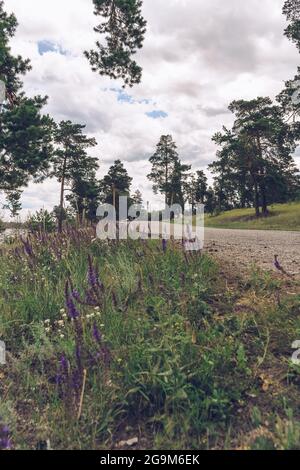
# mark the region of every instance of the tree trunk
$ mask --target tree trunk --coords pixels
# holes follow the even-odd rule
[[[116,188],[114,184],[113,183],[112,188],[113,204],[113,205],[116,210]]]
[[[252,176],[254,183],[254,205],[255,209],[256,217],[259,217],[260,215],[260,208],[259,193],[258,184],[255,177],[252,174]]]
[[[58,224],[58,232],[61,233],[63,228],[63,219],[64,201],[64,195],[65,187],[64,189],[65,183],[65,176],[67,160],[67,157],[65,157],[62,170],[61,189],[60,196],[60,200]]]
[[[269,215],[268,206],[267,208],[267,203],[266,188],[264,183],[262,183],[261,186],[262,204],[262,213],[264,217],[267,217]]]

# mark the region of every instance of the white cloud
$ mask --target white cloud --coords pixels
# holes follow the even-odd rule
[[[299,60],[297,50],[283,35],[285,21],[281,12],[283,0],[252,0],[248,3],[237,0],[144,0],[144,14],[148,21],[148,30],[144,48],[138,54],[138,59],[144,70],[142,84],[126,92],[134,98],[134,104],[117,100],[118,94],[110,89],[122,87],[120,83],[116,83],[91,72],[88,61],[82,55],[83,50],[92,48],[96,39],[93,29],[98,20],[93,14],[92,0],[53,0],[49,2],[38,0],[5,0],[6,9],[16,13],[19,23],[17,34],[12,43],[13,51],[31,59],[33,68],[24,81],[26,90],[29,94],[46,94],[50,97],[47,110],[56,120],[69,119],[86,124],[88,132],[97,138],[99,146],[92,152],[100,158],[102,176],[116,158],[121,158],[134,178],[133,187],[141,189],[146,200],[159,200],[153,197],[150,184],[146,177],[149,167],[147,161],[162,133],[172,133],[184,161],[193,163],[195,169],[206,167],[214,158],[216,149],[211,141],[212,134],[232,121],[232,116],[226,110],[231,100],[239,98],[251,98],[261,95],[270,95],[273,99],[282,88],[284,81],[294,76]],[[32,186],[25,190],[23,200],[24,208],[52,207],[58,200],[57,185],[52,181],[40,186]],[[40,55],[38,49],[38,41],[50,41],[60,46],[67,54],[50,52]],[[152,119],[145,114],[155,109],[163,111],[169,115],[163,119]],[[152,100],[148,104],[139,100]]]

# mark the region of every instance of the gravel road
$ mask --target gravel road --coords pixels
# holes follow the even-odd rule
[[[217,258],[223,260],[227,261],[241,271],[249,270],[249,265],[255,264],[264,269],[271,270],[276,270],[274,266],[274,255],[278,255],[281,266],[289,273],[300,279],[300,232],[272,231],[216,229],[207,228],[205,231],[205,250],[210,253],[214,253]]]

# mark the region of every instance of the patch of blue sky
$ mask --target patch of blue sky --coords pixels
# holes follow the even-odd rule
[[[157,105],[156,104],[153,100],[149,99],[144,99],[138,100],[134,99],[134,97],[126,93],[123,89],[117,88],[110,88],[109,90],[117,94],[117,101],[123,103],[135,104],[151,106],[155,107]],[[157,110],[153,110],[145,113],[149,118],[156,119],[163,119],[168,117],[168,113],[162,110]]]
[[[166,111],[158,110],[152,110],[154,111],[144,113],[150,118],[155,119],[163,119],[168,117],[168,113],[164,112]]]
[[[46,40],[40,40],[42,41],[38,41],[37,45],[38,47],[38,51],[40,55],[43,55],[49,52],[54,52],[58,53],[62,55],[66,55],[66,51],[58,44],[54,42]]]
[[[108,90],[112,91],[117,94],[117,101],[122,102],[133,104],[137,103],[136,102],[132,96],[128,94],[123,90],[118,88],[111,88]]]

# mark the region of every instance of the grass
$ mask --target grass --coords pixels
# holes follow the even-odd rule
[[[220,267],[210,258],[199,253],[186,255],[179,246],[170,243],[165,253],[159,242],[123,242],[118,244],[95,241],[93,231],[87,230],[56,236],[32,237],[20,246],[19,242],[3,247],[1,257],[0,284],[0,338],[5,340],[8,352],[7,366],[0,366],[0,421],[9,427],[12,446],[18,449],[33,449],[49,439],[54,449],[109,449],[118,447],[118,442],[138,438],[137,448],[152,449],[226,449],[231,448],[254,449],[259,448],[292,449],[300,447],[299,404],[299,366],[291,364],[292,343],[300,337],[299,309],[300,305],[300,288],[295,281],[275,278],[269,273],[253,272],[247,281],[230,277],[226,266]]]
[[[206,227],[232,229],[245,229],[268,230],[277,230],[300,231],[300,203],[290,203],[288,204],[276,204],[270,207],[270,215],[266,218],[256,218],[253,209],[237,209],[225,212],[217,216],[206,216],[205,223]]]

